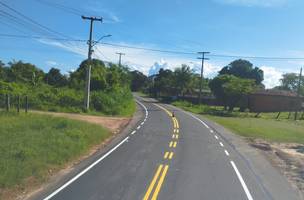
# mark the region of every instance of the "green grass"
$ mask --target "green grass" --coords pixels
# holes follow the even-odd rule
[[[254,117],[256,113],[241,113],[235,111],[231,113],[223,111],[223,107],[212,107],[204,105],[200,106],[196,105],[186,102],[179,102],[173,102],[174,105],[183,109],[197,114],[201,114],[210,119],[227,128],[233,132],[239,135],[249,138],[259,138],[275,142],[284,142],[299,143],[304,144],[304,120],[296,121],[291,119],[287,119],[289,113],[282,113],[279,120],[275,120],[277,113],[263,113],[257,118]]]
[[[111,134],[109,131],[97,125],[94,125],[83,122],[44,115],[32,114],[26,114],[8,113],[0,111],[0,185],[0,190],[12,188],[17,185],[21,185],[25,184],[25,180],[29,178],[34,178],[39,183],[44,181],[48,174],[48,170],[56,170],[61,168],[66,164],[84,154],[94,145],[98,144]],[[1,200],[1,192],[0,197]]]

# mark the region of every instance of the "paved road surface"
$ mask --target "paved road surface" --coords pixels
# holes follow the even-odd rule
[[[165,105],[155,104],[141,99],[144,116],[142,120],[130,135],[119,143],[112,149],[64,185],[60,185],[57,190],[49,192],[43,199],[62,200],[135,200],[139,199],[182,200],[196,200],[200,199],[209,200],[241,200],[284,199],[289,200],[296,199],[295,193],[291,190],[280,191],[271,185],[266,186],[261,183],[262,174],[256,175],[234,149],[227,144],[224,139],[205,123],[194,116],[179,110],[174,111],[175,117],[172,117],[172,108]],[[268,191],[276,191],[275,194]]]

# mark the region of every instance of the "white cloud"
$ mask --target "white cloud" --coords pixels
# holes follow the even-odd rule
[[[280,85],[280,80],[282,77],[282,75],[284,72],[273,67],[267,66],[261,66],[263,67],[259,67],[264,71],[264,79],[263,83],[266,87],[267,88],[272,88]]]
[[[119,51],[125,53],[126,55],[122,57],[122,62],[124,65],[128,65],[131,69],[138,70],[142,72],[147,75],[153,71],[158,71],[160,68],[173,69],[182,65],[180,64],[186,64],[190,66],[195,72],[200,73],[201,64],[199,61],[191,62],[193,59],[185,57],[170,54],[154,52],[139,49],[121,48],[102,44],[98,44],[94,49],[93,58],[97,58],[102,60],[111,62],[118,63],[118,55],[115,53]],[[62,42],[47,40],[39,40],[41,43],[57,47],[76,54],[80,56],[84,59],[87,57],[87,45],[83,43],[78,43]],[[220,67],[206,61],[204,68],[204,77],[211,77],[215,76],[220,69]],[[154,48],[156,47],[153,45],[147,45],[143,44],[141,45],[122,43],[116,43],[120,45]]]
[[[114,12],[110,10],[105,8],[102,2],[98,1],[89,1],[88,3],[87,10],[91,11],[89,12],[95,14],[98,16],[102,16],[104,20],[104,23],[118,23],[123,21],[114,13]]]
[[[119,51],[125,53],[126,55],[122,57],[122,63],[129,66],[133,70],[137,70],[142,72],[147,75],[152,74],[156,72],[161,68],[170,69],[172,70],[177,67],[181,66],[181,64],[186,64],[190,66],[196,73],[200,73],[201,66],[201,62],[197,61],[193,62],[193,59],[185,57],[162,53],[146,51],[147,50],[138,49],[122,48],[100,44],[98,44],[94,49],[93,58],[97,58],[102,60],[111,62],[118,63],[118,55],[115,53]],[[286,73],[286,71],[280,70],[274,67],[268,66],[263,66],[259,67],[264,71],[264,79],[263,83],[265,84],[266,88],[272,88],[279,85],[283,73]],[[76,54],[80,56],[84,59],[87,57],[87,45],[85,44],[60,42],[56,42],[47,40],[43,40],[42,43],[54,46]],[[212,78],[212,77],[216,76],[218,72],[222,67],[209,62],[206,62],[204,66],[204,77]],[[142,47],[154,48],[156,46],[150,45],[139,45],[123,43],[117,43],[120,45],[124,45]]]
[[[47,66],[52,67],[57,65],[59,64],[55,61],[49,60],[45,62]]]
[[[213,0],[219,3],[235,5],[246,6],[251,7],[253,6],[268,7],[282,6],[286,4],[292,0]]]

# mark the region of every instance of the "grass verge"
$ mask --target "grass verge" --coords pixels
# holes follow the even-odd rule
[[[69,162],[74,160],[87,152],[91,147],[100,143],[111,134],[109,131],[97,125],[90,124],[83,122],[73,120],[45,115],[33,114],[26,114],[8,113],[0,111],[0,185],[0,200],[4,190],[26,185],[28,179],[34,180],[36,184],[42,183],[47,178],[50,171],[54,171],[59,169]]]
[[[235,133],[242,136],[249,138],[259,138],[270,141],[274,142],[278,142],[297,143],[304,144],[304,120],[299,121],[289,120],[287,118],[288,113],[283,113],[281,118],[278,120],[274,119],[277,113],[268,113],[262,114],[257,118],[254,117],[255,113],[244,113],[234,112],[230,113],[222,111],[222,108],[216,107],[192,105],[191,103],[185,102],[175,102],[172,104],[183,109],[197,114],[201,114],[210,119],[225,127]]]

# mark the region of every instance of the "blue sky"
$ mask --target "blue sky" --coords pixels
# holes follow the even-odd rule
[[[299,57],[304,57],[304,42],[303,38],[304,32],[304,14],[303,10],[304,2],[300,0],[169,0],[156,0],[152,1],[140,0],[72,0],[42,0],[55,3],[79,10],[85,15],[103,16],[105,19],[104,23],[96,23],[94,27],[94,35],[96,39],[106,34],[112,34],[112,38],[106,38],[104,42],[150,48],[163,49],[192,52],[203,51],[209,51],[215,54],[252,56]],[[79,64],[86,56],[87,47],[85,42],[73,42],[55,41],[43,39],[21,39],[0,37],[1,46],[0,51],[0,60],[7,62],[15,59],[33,63],[46,71],[53,67],[59,68],[64,72],[76,69]],[[41,3],[37,0],[1,0],[1,1],[40,23],[67,36],[78,39],[88,39],[89,21],[84,21],[78,16],[69,12]],[[174,68],[183,63],[188,64],[197,70],[200,64],[195,55],[179,55],[116,47],[104,45],[97,45],[98,50],[95,50],[94,57],[117,63],[118,57],[115,52],[124,52],[123,63],[146,73],[153,67],[159,66]],[[268,88],[277,85],[282,73],[287,72],[298,72],[300,67],[304,64],[304,60],[272,60],[248,59],[255,65],[262,68],[265,73],[265,83]],[[7,34],[30,35],[46,37],[54,37],[50,34],[37,32],[37,28],[25,27],[10,20],[4,13],[12,13],[8,9],[0,5],[0,34]],[[222,67],[226,65],[234,59],[210,57],[205,69],[205,76],[212,77]]]

